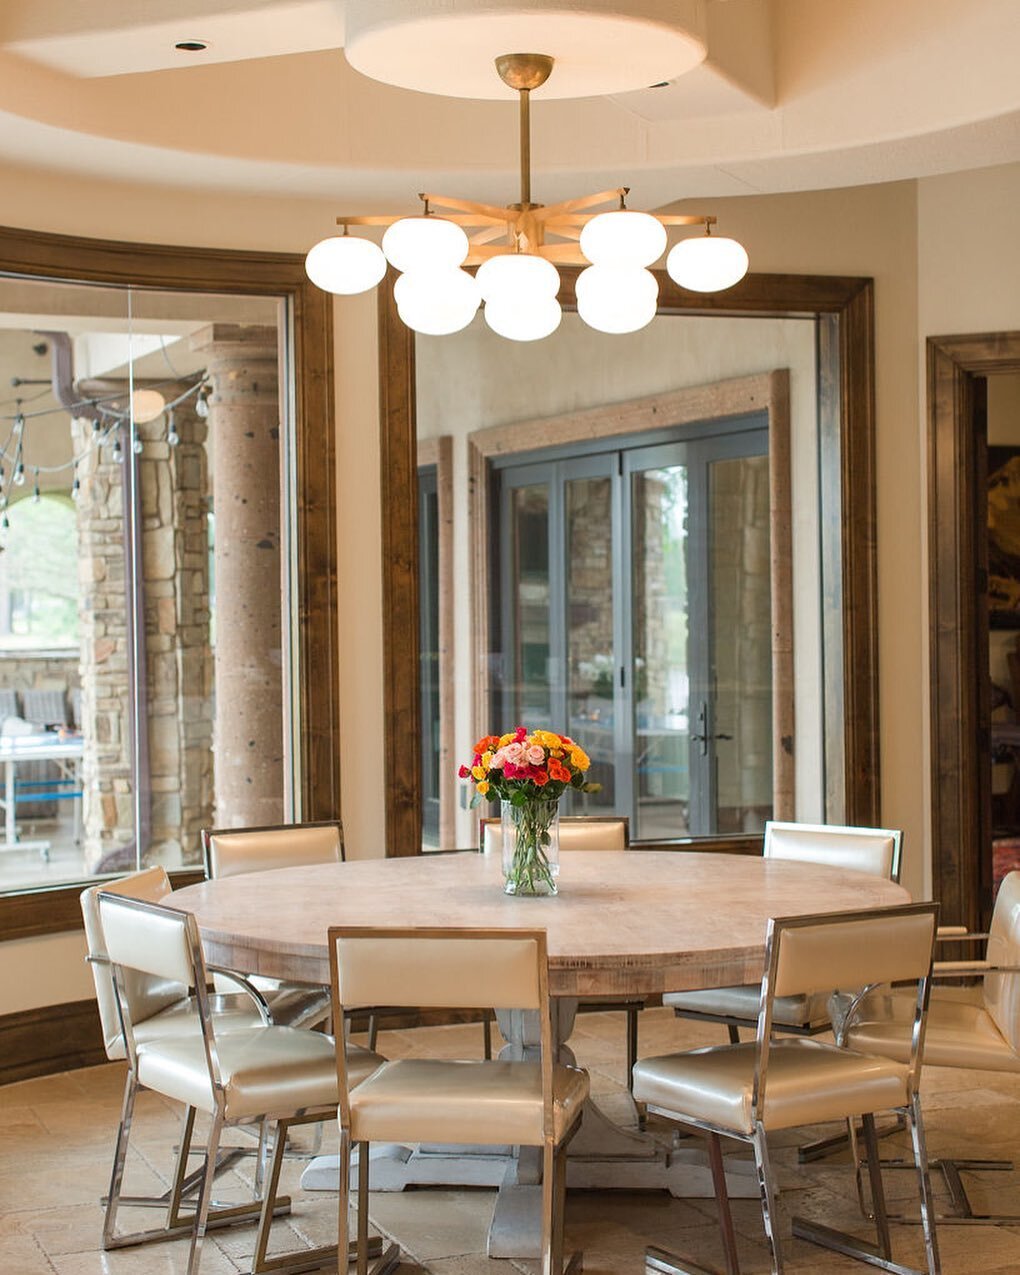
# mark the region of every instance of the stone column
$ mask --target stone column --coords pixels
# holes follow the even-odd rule
[[[280,414],[277,331],[274,327],[215,324],[193,335],[192,348],[203,355],[212,389],[208,419],[213,475],[215,610],[214,669],[215,698],[214,751],[215,822],[220,827],[274,824],[283,819],[284,777],[283,682],[280,518]]]

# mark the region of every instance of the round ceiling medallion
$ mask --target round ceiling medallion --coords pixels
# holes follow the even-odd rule
[[[626,4],[604,0],[560,0],[552,5],[539,0],[347,0],[345,54],[353,68],[374,79],[403,88],[453,97],[503,99],[509,94],[494,70],[495,59],[510,52],[550,54],[555,64],[551,78],[539,91],[543,98],[575,98],[623,92],[677,78],[703,61],[706,50],[703,0],[634,0]]]

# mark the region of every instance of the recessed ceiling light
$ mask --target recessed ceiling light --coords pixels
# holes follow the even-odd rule
[[[200,52],[206,50],[209,46],[209,42],[201,39],[185,39],[175,43],[175,48],[180,51],[189,52]]]

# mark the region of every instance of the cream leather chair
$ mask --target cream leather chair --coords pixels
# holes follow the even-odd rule
[[[337,820],[312,823],[229,829],[204,829],[201,835],[207,878],[212,879],[289,867],[342,862],[344,858],[342,826]],[[250,980],[266,998],[273,1012],[274,1021],[291,1026],[313,1026],[326,1022],[329,1014],[329,995],[327,989],[259,977]],[[375,1047],[375,1037],[373,1032],[369,1046]]]
[[[171,884],[163,867],[152,867],[122,879],[90,887],[80,894],[87,948],[87,958],[92,971],[106,1055],[113,1062],[127,1057],[110,962],[99,916],[98,897],[101,891],[158,904],[171,893]],[[136,973],[130,975],[130,990],[138,1021],[137,1042],[185,1033],[197,1034],[201,1031],[196,1000],[183,985]],[[211,996],[210,1005],[219,1031],[258,1026],[273,1021],[263,996],[244,981],[239,981],[240,993]],[[190,1221],[184,1217],[185,1200],[202,1178],[198,1172],[179,1180],[161,1197],[122,1197],[122,1203],[135,1207],[156,1207],[169,1210],[171,1225],[181,1233],[190,1230]],[[229,1221],[248,1220],[257,1215],[257,1205],[217,1213],[216,1224],[221,1226]],[[227,1169],[243,1152],[234,1149],[220,1156],[218,1171]],[[185,1114],[185,1124],[189,1129],[195,1113],[189,1109]]]
[[[110,959],[128,1065],[123,1109],[104,1225],[103,1246],[106,1251],[164,1237],[182,1228],[168,1217],[166,1228],[117,1235],[116,1224],[134,1105],[139,1089],[148,1089],[183,1104],[192,1116],[178,1156],[175,1181],[183,1179],[195,1110],[211,1116],[201,1187],[194,1217],[186,1226],[192,1236],[186,1275],[197,1275],[204,1235],[210,1224],[211,1196],[222,1132],[226,1126],[275,1122],[276,1128],[271,1164],[265,1183],[252,1273],[306,1271],[337,1259],[335,1245],[267,1258],[270,1227],[276,1212],[280,1170],[287,1132],[290,1126],[333,1119],[338,1101],[336,1051],[333,1039],[323,1034],[270,1025],[219,1032],[212,1014],[198,927],[192,914],[102,891],[97,898],[101,928]],[[177,1036],[146,1034],[152,1016],[150,1000],[135,993],[139,977],[185,987],[194,997],[200,1031]],[[349,1045],[346,1054],[350,1085],[356,1085],[384,1061],[379,1056]]]
[[[719,1138],[734,1138],[752,1145],[759,1182],[765,1232],[775,1275],[784,1269],[775,1224],[774,1190],[767,1139],[769,1133],[807,1124],[861,1118],[865,1133],[878,1243],[870,1246],[828,1227],[794,1218],[794,1235],[904,1275],[911,1269],[892,1261],[873,1113],[890,1109],[903,1115],[910,1127],[921,1202],[928,1275],[939,1275],[940,1268],[918,1085],[937,908],[932,904],[917,904],[859,913],[839,913],[769,921],[765,973],[760,992],[756,1041],[640,1060],[635,1069],[634,1095],[652,1113],[707,1134],[729,1275],[738,1275],[739,1269]],[[779,997],[810,996],[834,987],[854,988],[895,982],[911,982],[912,1012],[901,1025],[907,1043],[901,1059],[801,1038],[772,1039],[772,1016]],[[681,1260],[659,1249],[648,1249],[646,1269],[664,1273],[690,1270]]]
[[[978,985],[961,988],[935,986],[928,1015],[924,1047],[924,1066],[982,1070],[1020,1075],[1020,870],[1007,875],[1000,886],[988,934],[976,935],[947,927],[939,932],[939,943],[986,939],[985,959],[974,961],[937,961],[934,970],[935,979],[980,978]],[[904,1053],[902,1022],[909,1012],[908,998],[901,990],[873,992],[842,1009],[836,1038],[850,1047],[902,1060]],[[945,1178],[956,1213],[939,1220],[954,1222],[995,1222],[1016,1224],[1020,1216],[974,1212],[959,1170],[1010,1169],[1011,1162],[944,1158],[932,1163]]]
[[[899,881],[903,833],[895,830],[859,827],[847,827],[770,821],[765,824],[763,851],[764,858],[819,864],[861,871]],[[705,990],[668,993],[663,996],[663,1004],[673,1008],[677,1016],[727,1025],[731,1043],[739,1043],[739,1028],[756,1029],[760,989],[756,984]],[[831,988],[813,995],[782,998],[774,1005],[773,1030],[811,1036],[829,1030],[828,1000]]]
[[[559,843],[561,852],[568,853],[575,850],[596,851],[623,851],[629,848],[629,819],[618,816],[564,816],[560,819]],[[577,1009],[579,1013],[622,1011],[626,1014],[626,1074],[629,1087],[638,1052],[638,1015],[644,1007],[644,1000],[610,996],[588,998],[579,1002]],[[501,822],[499,818],[485,818],[480,821],[482,852],[499,856],[502,852]]]
[[[355,1142],[359,1148],[358,1217],[359,1275],[368,1275],[364,1244],[368,1223],[369,1143],[397,1141],[529,1146],[543,1149],[542,1216],[542,1275],[563,1275],[563,1223],[566,1146],[578,1126],[589,1086],[586,1072],[553,1063],[545,931],[518,930],[382,929],[341,927],[329,931],[335,1021],[351,1009],[399,1000],[419,1007],[490,1008],[496,1005],[538,1013],[541,1039],[541,1061],[409,1059],[386,1063],[355,1089],[352,1084],[358,1057],[338,1048],[341,1135],[339,1221],[341,1250],[348,1226],[349,1150]],[[566,1271],[580,1270],[580,1254],[573,1255]]]

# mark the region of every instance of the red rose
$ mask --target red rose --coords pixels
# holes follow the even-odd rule
[[[471,771],[467,766],[461,765],[458,772],[458,776],[463,779],[471,778]]]
[[[532,772],[531,777],[532,781],[539,787],[543,787],[548,783],[549,777],[548,773],[543,769],[537,769]]]

